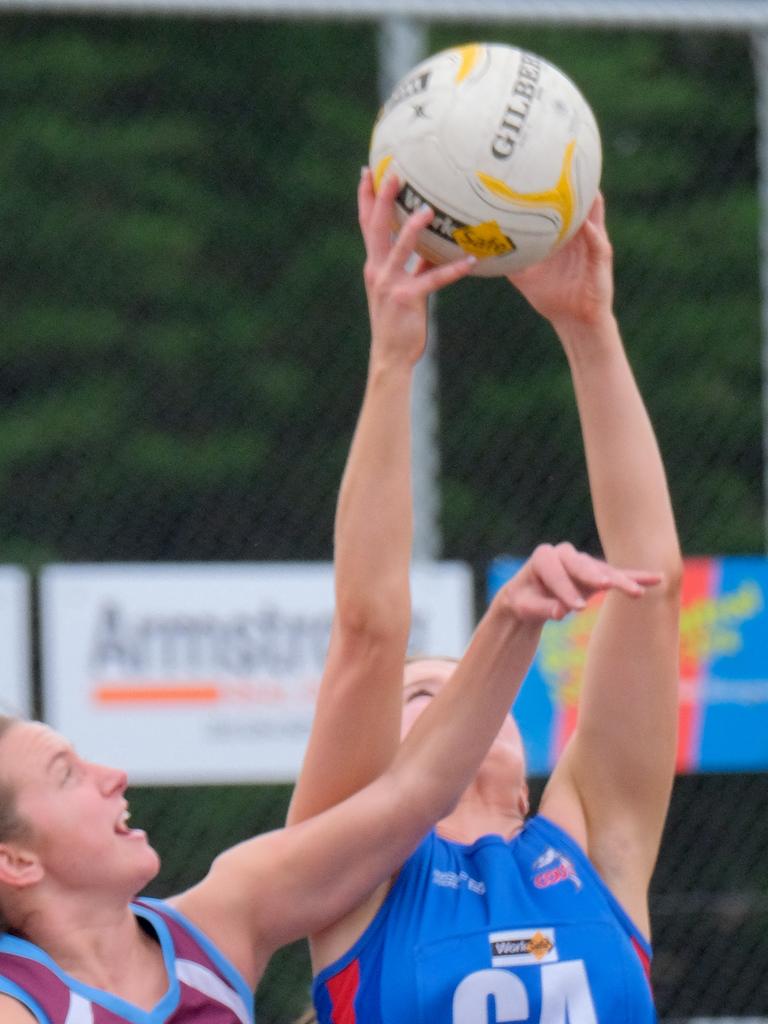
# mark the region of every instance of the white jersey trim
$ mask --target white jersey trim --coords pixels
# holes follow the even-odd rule
[[[81,995],[71,990],[70,991],[70,1002],[66,1018],[64,1024],[93,1024],[94,1019],[92,1006],[91,1002]]]
[[[251,1015],[239,994],[208,968],[200,964],[190,960],[178,958],[176,962],[176,975],[178,980],[227,1006],[236,1016],[242,1024],[250,1024]],[[68,1021],[64,1024],[81,1024],[80,1021]],[[82,1024],[91,1024],[84,1020]]]

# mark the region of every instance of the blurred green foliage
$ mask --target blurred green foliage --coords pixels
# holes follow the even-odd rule
[[[361,387],[367,337],[353,191],[377,101],[375,28],[352,24],[14,17],[0,24],[0,218],[0,271],[5,329],[0,361],[0,558],[33,564],[59,559],[328,558],[333,503]],[[590,99],[602,128],[609,223],[617,254],[617,310],[666,455],[685,548],[690,553],[747,553],[763,549],[754,89],[747,39],[735,37],[509,28],[494,30],[493,37],[531,48],[566,68]],[[479,569],[500,550],[526,551],[544,537],[596,546],[566,365],[546,328],[502,282],[472,280],[441,297],[438,309],[444,554],[469,559]],[[478,37],[476,25],[434,29],[433,49]]]
[[[358,396],[349,386],[331,394],[343,417],[331,433],[312,417],[320,384],[333,390],[334,363],[358,381],[365,361],[365,332],[353,190],[375,101],[374,40],[370,29],[205,22],[4,18],[0,37],[1,213],[0,261],[5,329],[0,361],[0,433],[6,441],[0,461],[0,558],[36,563],[47,559],[309,557],[328,553],[335,488]],[[340,338],[337,310],[351,283],[359,346]],[[300,515],[323,517],[323,532],[301,528]],[[297,469],[295,481],[286,480],[285,461]]]

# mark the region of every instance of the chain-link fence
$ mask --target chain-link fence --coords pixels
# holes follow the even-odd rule
[[[362,387],[368,339],[353,194],[377,101],[376,26],[369,24],[104,19],[12,15],[0,19],[0,286],[3,298],[3,340],[0,349],[0,559],[36,567],[50,560],[329,559],[334,501]],[[488,35],[536,50],[567,70],[589,97],[601,126],[605,150],[604,188],[617,263],[617,311],[663,448],[686,554],[757,554],[764,548],[754,78],[746,35],[512,28],[454,24],[432,29],[429,49]],[[504,551],[525,554],[543,538],[596,547],[570,381],[556,342],[504,282],[472,280],[442,297],[437,307],[443,555],[471,563],[481,595],[488,560]],[[663,1017],[768,1016],[768,783],[763,775],[680,777],[654,887],[655,983]],[[223,846],[283,821],[289,791],[281,788],[143,789],[134,795],[135,818],[148,828],[166,861],[153,891],[162,895],[194,880]],[[259,993],[261,1024],[285,1024],[307,1001],[308,967],[302,946],[277,957]]]

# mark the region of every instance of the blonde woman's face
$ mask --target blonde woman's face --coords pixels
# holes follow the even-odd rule
[[[416,720],[431,700],[450,679],[457,667],[457,662],[441,659],[425,659],[407,663],[404,672],[403,708],[401,737],[407,735]],[[511,756],[521,759],[524,764],[524,749],[521,734],[511,713],[505,720],[494,742],[494,747],[503,746]]]

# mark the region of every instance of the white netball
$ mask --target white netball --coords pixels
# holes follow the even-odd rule
[[[472,253],[478,260],[473,272],[481,276],[502,276],[540,261],[574,235],[586,217],[599,188],[602,161],[600,135],[594,115],[578,88],[561,70],[539,56],[507,45],[475,43],[442,51],[419,64],[399,82],[379,114],[372,135],[369,159],[377,189],[386,174],[396,173],[403,184],[395,206],[400,223],[425,202],[435,210],[434,220],[419,238],[419,253],[439,264]]]

